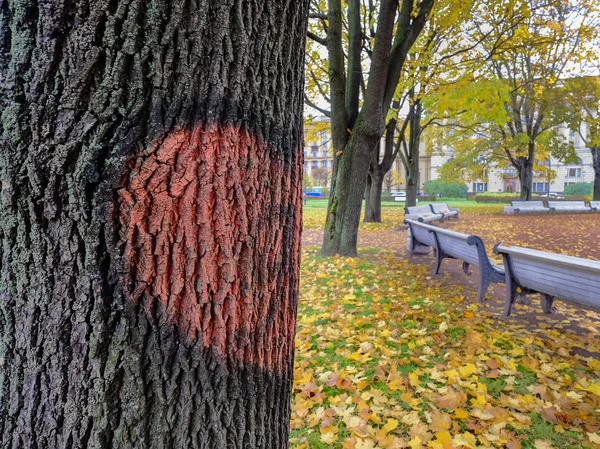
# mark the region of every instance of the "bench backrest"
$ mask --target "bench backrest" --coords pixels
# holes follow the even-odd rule
[[[548,207],[553,208],[559,209],[564,208],[587,208],[586,204],[585,206],[585,201],[548,201]]]
[[[522,209],[533,209],[544,208],[544,206],[543,201],[511,201],[511,203],[512,207]]]
[[[589,260],[580,258],[518,247],[498,245],[496,250],[498,254],[508,255],[510,259],[511,270],[518,283],[522,286],[595,309],[600,311],[600,261]]]
[[[472,236],[445,229],[437,228],[436,233],[440,248],[445,253],[456,258],[463,260],[472,265],[479,266],[479,257],[476,245],[471,245],[468,241]]]
[[[407,213],[412,214],[422,215],[425,214],[433,214],[429,205],[422,205],[420,206],[410,206],[405,209],[407,209]]]
[[[440,249],[446,254],[465,261],[473,265],[479,266],[479,258],[477,248],[474,244],[470,244],[467,240],[475,238],[472,236],[429,225],[411,220],[406,220],[410,223],[412,235],[420,242],[426,244],[436,249],[436,236],[439,243]]]
[[[450,210],[447,204],[448,203],[436,203],[429,206],[431,206],[431,210],[435,213],[446,213],[450,212]]]
[[[434,234],[429,231],[434,230],[438,228],[413,220],[406,220],[409,224],[410,228],[413,238],[420,243],[424,244],[433,248],[436,246]]]

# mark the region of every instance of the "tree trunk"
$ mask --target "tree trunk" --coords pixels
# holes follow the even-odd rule
[[[405,203],[407,207],[416,205],[417,198],[418,176],[418,167],[416,170],[414,166],[414,161],[410,161],[411,168],[410,173],[407,174],[406,185],[406,203]]]
[[[382,222],[381,209],[382,209],[381,204],[384,177],[381,172],[378,170],[369,174],[369,178],[368,189],[369,187],[368,198],[369,208],[365,207],[365,211],[364,222]]]
[[[341,40],[342,32],[341,0],[328,0],[328,25],[327,38],[331,100],[332,136],[334,147],[334,176],[327,214],[321,253],[325,256],[336,255],[356,256],[357,252],[357,239],[361,208],[371,154],[383,134],[385,118],[393,97],[406,56],[425,24],[434,2],[427,0],[415,5],[406,0],[398,12],[398,0],[385,0],[380,2],[375,36],[367,85],[361,110],[349,135],[345,98],[349,93],[345,91],[344,52]],[[399,21],[394,20],[399,12]]]
[[[302,168],[302,74],[308,0],[234,0],[196,3],[176,0],[161,3],[105,0],[72,2],[51,0],[42,6],[25,0],[0,3],[0,151],[0,446],[4,449],[68,448],[73,449],[286,448],[288,440],[299,263]]]
[[[520,185],[521,190],[520,195],[520,200],[525,201],[531,200],[532,196],[533,169],[533,165],[532,161],[524,157],[519,157],[519,164],[518,169]]]
[[[367,177],[365,190],[364,197],[364,217],[363,221],[368,223],[367,217],[370,217],[372,215],[371,208],[371,191],[373,183],[370,173]]]
[[[593,161],[592,163],[595,175],[594,179],[593,190],[593,201],[600,201],[600,147],[592,147],[591,150]]]

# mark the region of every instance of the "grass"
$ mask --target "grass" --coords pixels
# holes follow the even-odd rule
[[[528,328],[518,321],[520,310],[509,320],[499,320],[495,314],[476,305],[460,286],[453,286],[443,279],[432,277],[426,266],[413,264],[391,252],[378,248],[365,249],[359,258],[319,257],[317,248],[303,248],[299,312],[290,442],[295,449],[326,448],[338,449],[383,448],[458,449],[462,447],[585,449],[599,448],[593,441],[600,438],[600,362],[574,355],[571,348],[600,348],[596,313],[584,318],[583,326],[590,331],[583,335],[562,332],[567,323],[556,319],[541,326]],[[324,208],[311,208],[309,203],[304,216],[324,217]],[[386,217],[401,217],[400,207],[385,207]],[[444,433],[445,428],[452,440],[451,444],[442,444]],[[490,205],[477,205],[484,214]]]

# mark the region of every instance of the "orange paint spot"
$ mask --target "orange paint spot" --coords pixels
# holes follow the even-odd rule
[[[271,370],[288,366],[293,352],[297,295],[301,214],[301,162],[286,164],[278,153],[246,131],[230,126],[206,125],[190,130],[178,130],[154,145],[147,154],[137,159],[119,193],[120,220],[125,242],[124,256],[127,263],[125,280],[132,300],[142,304],[148,315],[160,321],[165,319],[193,341],[199,340],[231,361],[249,362]]]

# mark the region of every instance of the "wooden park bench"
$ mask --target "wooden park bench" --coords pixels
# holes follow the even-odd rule
[[[430,204],[431,210],[434,214],[442,214],[444,218],[454,218],[459,219],[459,208],[449,208],[447,203],[434,203]]]
[[[595,212],[600,211],[600,201],[590,201],[590,206],[593,212],[594,210]]]
[[[550,208],[544,206],[543,201],[511,201],[511,205],[513,208],[515,213],[545,213],[550,212]]]
[[[412,220],[405,220],[409,228],[412,240],[409,246],[409,250],[411,254],[420,247],[431,247],[435,249],[436,261],[435,274],[439,274],[441,263],[445,258],[459,259],[463,261],[462,268],[465,274],[470,275],[469,266],[474,265],[479,267],[479,275],[477,301],[481,302],[489,287],[490,283],[504,283],[504,270],[502,266],[494,264],[487,255],[483,241],[477,236],[464,234],[433,226]]]
[[[544,313],[555,313],[552,305],[555,298],[560,299],[600,311],[600,261],[590,260],[514,246],[505,246],[499,243],[494,249],[495,253],[503,256],[506,276],[506,299],[504,311],[505,316],[510,315],[514,303],[518,296],[525,296],[532,293],[541,293],[541,303]]]
[[[592,207],[586,206],[584,201],[548,201],[548,206],[551,212],[588,212],[592,211]]]
[[[421,222],[429,222],[437,220],[442,220],[445,216],[442,214],[434,213],[429,205],[423,205],[421,206],[410,206],[405,208],[405,219],[414,220]]]

